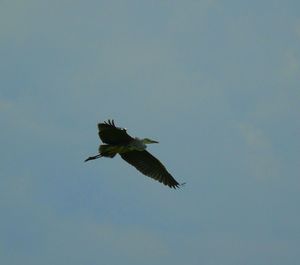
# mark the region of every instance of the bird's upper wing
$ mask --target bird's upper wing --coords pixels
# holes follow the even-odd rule
[[[126,129],[120,128],[121,127],[116,127],[113,120],[112,121],[108,120],[108,122],[100,123],[98,124],[98,128],[99,132],[98,133],[100,138],[104,143],[109,144],[117,145],[120,144],[126,144],[130,142],[133,138],[127,134]]]
[[[132,151],[124,153],[121,153],[120,156],[126,161],[133,166],[138,170],[147,176],[159,181],[168,186],[174,188],[178,188],[180,185],[171,175],[160,161],[148,152],[145,150],[143,151]]]

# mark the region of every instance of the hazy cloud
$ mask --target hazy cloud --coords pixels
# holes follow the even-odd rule
[[[1,145],[0,198],[1,215],[0,264],[185,264],[252,264],[293,265],[300,259],[297,251],[300,217],[298,209],[299,193],[299,68],[299,35],[296,4],[290,1],[271,4],[267,1],[242,2],[198,1],[68,1],[5,1],[0,3],[0,99]],[[181,190],[173,191],[142,175],[119,158],[98,160],[93,163],[82,163],[86,157],[95,153],[100,142],[95,124],[109,118],[114,119],[118,125],[126,127],[131,135],[157,139],[161,143],[148,149],[163,162],[177,180],[188,183]]]

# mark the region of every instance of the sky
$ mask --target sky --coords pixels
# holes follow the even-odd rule
[[[214,0],[113,1],[27,0],[1,0],[0,5],[0,120],[1,125],[0,180],[0,263],[10,265],[148,264],[231,265],[291,265],[300,264],[300,171],[300,118],[300,2],[295,0],[226,1]],[[162,161],[178,182],[186,182],[185,186],[177,190],[171,189],[141,174],[119,157],[113,159],[105,158],[85,163],[84,159],[97,153],[99,142],[96,123],[113,118],[118,126],[125,127],[132,136],[147,137],[159,141],[158,145],[149,145],[148,150]]]

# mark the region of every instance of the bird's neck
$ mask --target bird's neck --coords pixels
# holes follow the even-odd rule
[[[135,149],[134,150],[142,151],[146,149],[147,147],[143,140],[144,139],[140,139],[136,137],[132,143],[131,142],[131,147]]]

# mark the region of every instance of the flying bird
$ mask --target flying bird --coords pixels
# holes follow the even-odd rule
[[[121,157],[121,158],[133,166],[138,170],[145,175],[154,179],[170,187],[175,189],[184,184],[185,183],[180,184],[176,181],[161,162],[147,151],[146,152],[147,144],[159,143],[155,141],[148,138],[141,139],[136,137],[134,138],[127,134],[127,132],[125,128],[116,127],[113,119],[106,122],[98,124],[98,134],[103,143],[99,147],[99,154],[94,156],[88,157],[85,161],[93,160],[98,158],[105,157],[113,158],[118,153]]]

